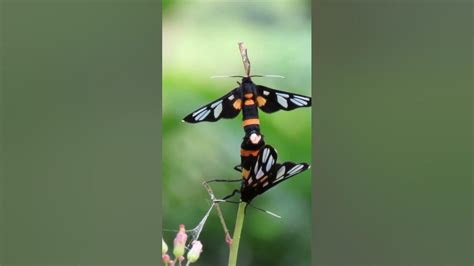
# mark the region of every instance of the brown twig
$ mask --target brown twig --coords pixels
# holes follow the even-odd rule
[[[218,202],[216,202],[215,205],[219,217],[225,233],[225,238],[226,242],[230,247],[232,244],[232,238],[227,227],[221,210]],[[213,192],[211,188],[206,181],[202,183],[206,189],[208,193],[213,201],[215,200],[215,197]]]
[[[251,71],[250,63],[247,52],[247,49],[244,43],[243,42],[239,42],[238,45],[239,45],[239,49],[241,54],[243,65],[244,65],[245,73],[247,77],[250,76],[250,69]]]

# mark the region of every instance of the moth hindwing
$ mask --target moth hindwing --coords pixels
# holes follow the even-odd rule
[[[273,89],[260,85],[256,85],[258,94],[257,100],[259,107],[261,110],[267,113],[272,113],[281,110],[285,110],[287,111],[302,107],[307,107],[311,106],[311,98],[309,97],[293,93],[286,92]],[[259,99],[258,97],[263,97]]]
[[[254,165],[250,170],[250,176],[244,184],[241,192],[243,201],[249,202],[256,196],[265,192],[280,183],[308,169],[309,165],[305,163],[284,162],[283,164],[276,163],[277,159],[277,152],[271,145],[266,145],[261,148]]]

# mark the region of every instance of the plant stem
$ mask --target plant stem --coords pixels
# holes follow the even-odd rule
[[[236,220],[233,237],[231,248],[230,250],[228,266],[237,266],[237,260],[240,238],[241,234],[245,215],[245,208],[248,204],[245,202],[240,202],[239,205]],[[250,63],[245,45],[243,42],[239,42],[238,45],[245,71],[246,76],[249,77],[250,75]]]
[[[236,266],[237,260],[238,251],[240,239],[241,234],[245,215],[245,208],[247,204],[248,203],[242,202],[239,205],[237,215],[234,231],[233,238],[233,240],[230,251],[229,260],[228,266]]]
[[[225,233],[225,237],[226,241],[230,246],[232,239],[230,235],[229,231],[227,227],[221,210],[219,206],[219,203],[215,203],[215,206],[222,225]],[[215,198],[214,194],[211,188],[206,181],[202,183],[206,189],[211,198],[211,200],[214,200]]]
[[[244,67],[245,73],[247,77],[250,76],[250,67],[251,69],[250,63],[247,52],[247,49],[244,43],[243,42],[239,42],[238,45],[239,45],[239,49],[241,54],[242,60]]]

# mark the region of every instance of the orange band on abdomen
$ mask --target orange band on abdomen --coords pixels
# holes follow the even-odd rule
[[[259,119],[257,118],[255,119],[247,119],[243,121],[243,126],[253,125],[257,124],[255,125],[259,125]]]
[[[249,150],[241,149],[240,152],[241,156],[245,156],[246,157],[251,155],[256,157],[258,154],[259,150]]]
[[[253,100],[249,99],[248,99],[247,100],[246,99],[244,103],[246,106],[253,105],[255,104]]]

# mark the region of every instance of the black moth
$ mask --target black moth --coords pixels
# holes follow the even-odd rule
[[[285,162],[281,164],[276,162],[278,157],[275,149],[269,145],[265,145],[260,150],[257,156],[255,163],[246,174],[244,173],[245,169],[237,166],[235,169],[242,172],[243,177],[240,190],[236,190],[230,195],[224,198],[225,199],[231,197],[238,192],[241,194],[241,200],[245,202],[249,203],[257,196],[265,192],[276,185],[310,168],[309,164],[301,163]]]
[[[301,107],[307,107],[311,106],[311,98],[306,96],[272,89],[261,85],[257,85],[253,83],[250,77],[243,77],[241,82],[238,87],[234,89],[222,97],[198,109],[185,117],[183,120],[189,123],[197,123],[205,121],[214,122],[222,118],[228,119],[236,117],[239,113],[246,105],[246,101],[249,103],[253,102],[253,104],[248,104],[249,107],[253,105],[259,107],[263,112],[272,113],[281,110],[292,110]],[[247,119],[244,112],[244,120]]]
[[[183,121],[190,123],[197,123],[205,121],[214,122],[222,118],[228,119],[236,117],[242,109],[243,116],[243,126],[246,133],[241,146],[241,165],[236,167],[235,169],[242,172],[242,179],[238,180],[214,180],[217,181],[242,181],[240,190],[236,190],[224,199],[231,197],[236,193],[241,193],[241,200],[248,203],[257,196],[285,180],[308,169],[309,165],[305,163],[300,163],[286,162],[282,164],[276,163],[277,153],[275,149],[269,145],[265,145],[263,137],[260,133],[258,110],[259,109],[267,113],[271,113],[281,110],[292,110],[301,107],[307,107],[311,106],[311,98],[306,96],[277,90],[263,86],[254,84],[250,77],[242,77],[242,81],[239,86],[220,98],[198,109],[185,117]],[[258,143],[250,143],[251,135],[257,135],[261,137]]]

